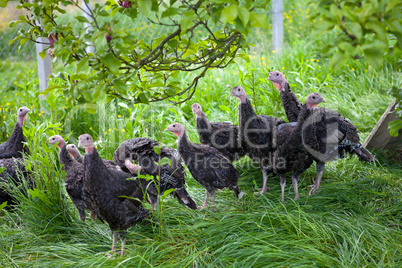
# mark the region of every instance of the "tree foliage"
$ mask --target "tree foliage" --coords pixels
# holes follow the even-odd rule
[[[24,9],[30,14],[26,16],[21,15],[18,21],[10,23],[11,27],[19,23],[29,25],[29,29],[20,31],[20,35],[9,43],[19,41],[21,45],[28,41],[37,42],[39,37],[47,37],[49,41],[48,53],[53,57],[53,61],[58,62],[69,68],[72,73],[62,72],[57,76],[65,82],[52,85],[46,90],[63,90],[70,104],[95,103],[100,100],[118,98],[128,102],[139,103],[147,103],[168,99],[176,103],[182,102],[191,98],[195,91],[199,80],[203,77],[209,69],[222,68],[233,62],[235,57],[241,57],[248,60],[247,51],[249,45],[245,38],[254,26],[267,28],[268,22],[264,11],[270,0],[239,1],[207,0],[172,0],[168,1],[146,0],[109,0],[97,4],[91,9],[85,10],[85,2],[61,0],[32,1],[28,2],[20,0],[17,8]],[[159,36],[150,39],[140,37],[137,31],[128,30],[127,23],[135,23],[139,17],[146,18],[150,25],[163,29],[163,33]],[[79,9],[81,13],[74,13],[74,18],[69,23],[59,19],[72,5]],[[179,76],[180,72],[190,72],[192,76],[186,84],[182,84]],[[95,48],[94,53],[87,52],[91,43]],[[92,25],[92,29],[83,27],[83,23]],[[2,0],[2,5],[6,5],[11,0]],[[47,56],[44,51],[41,56]]]
[[[398,0],[320,0],[316,15],[312,19],[319,17],[323,20],[315,25],[318,32],[323,32],[338,27],[342,32],[332,45],[338,47],[338,52],[334,54],[331,61],[331,65],[336,68],[345,61],[348,57],[359,58],[364,56],[368,63],[377,69],[382,68],[384,53],[392,53],[396,49],[402,50],[402,1]],[[402,67],[402,61],[398,61],[396,68]],[[323,50],[328,50],[328,47]]]

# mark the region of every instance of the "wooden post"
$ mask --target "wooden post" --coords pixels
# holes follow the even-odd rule
[[[279,54],[281,53],[283,44],[283,5],[282,0],[272,0],[272,49],[278,53]]]
[[[402,131],[400,131],[399,136],[393,137],[389,134],[388,123],[392,121],[397,119],[395,110],[396,104],[396,99],[394,99],[388,107],[368,137],[362,146],[368,149],[376,149],[380,150],[387,149],[402,149]]]
[[[90,0],[83,0],[83,12],[84,17],[88,19],[89,22],[92,22],[93,20],[91,16],[89,15],[92,12],[90,6]],[[87,42],[87,46],[88,45],[86,49],[87,53],[91,53],[94,54],[95,50],[95,48],[91,42]],[[86,33],[88,34],[91,32],[93,32],[93,29],[90,23],[84,23],[84,28],[86,28]]]
[[[43,60],[39,54],[49,46],[45,43],[49,43],[49,42],[48,38],[42,37],[41,37],[37,39],[36,47],[37,61],[38,70],[39,82],[39,86],[40,92],[44,92],[44,91],[48,86],[48,81],[49,75],[53,74],[52,73],[52,62],[50,57],[48,53],[44,59]],[[45,99],[45,95],[41,95],[40,100]]]

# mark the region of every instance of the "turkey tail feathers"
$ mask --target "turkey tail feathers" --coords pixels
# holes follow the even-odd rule
[[[194,210],[196,210],[198,206],[197,205],[193,199],[191,197],[184,187],[177,189],[174,192],[174,196],[182,203],[190,208]]]
[[[359,147],[357,147],[353,149],[353,153],[355,153],[358,157],[360,161],[370,162],[374,162],[375,161],[375,157],[368,151],[359,144]]]

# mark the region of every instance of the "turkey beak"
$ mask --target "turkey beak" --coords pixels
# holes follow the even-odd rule
[[[82,147],[82,145],[81,141],[79,141],[78,146],[78,147]]]

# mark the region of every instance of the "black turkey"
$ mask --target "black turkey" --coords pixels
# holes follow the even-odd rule
[[[246,155],[240,144],[238,140],[238,134],[239,130],[238,126],[232,124],[227,122],[218,122],[210,123],[208,119],[204,113],[203,113],[201,105],[195,102],[192,106],[192,110],[196,117],[196,126],[199,137],[200,143],[208,145],[213,147],[220,151],[220,152],[232,162],[237,160]]]
[[[67,150],[76,161],[82,164],[83,164],[83,160],[84,158],[80,153],[77,147],[73,144],[70,144],[66,146]],[[108,168],[120,170],[122,169],[116,164],[113,161],[105,159],[102,159],[102,160],[107,168]]]
[[[292,181],[295,193],[295,199],[299,199],[298,184],[299,176],[307,169],[308,169],[315,160],[304,145],[306,141],[310,144],[317,144],[316,136],[314,132],[315,128],[310,126],[305,123],[311,114],[313,106],[318,104],[323,101],[322,96],[317,93],[312,93],[307,97],[305,105],[303,105],[297,122],[288,123],[279,125],[276,132],[274,140],[277,146],[277,149],[274,154],[273,167],[274,172],[280,176],[280,181],[282,196],[282,201],[284,201],[284,193],[286,182],[286,173],[293,172],[292,177]]]
[[[226,157],[216,149],[207,145],[201,144],[196,144],[189,141],[184,128],[181,124],[175,123],[167,127],[165,131],[169,131],[178,136],[178,151],[195,180],[197,180],[206,190],[206,198],[203,207],[207,206],[209,197],[211,197],[211,206],[214,206],[215,202],[215,190],[218,189],[228,188],[234,191],[237,198],[242,199],[243,193],[237,185],[239,174],[236,169]]]
[[[122,170],[130,173],[136,175],[138,171],[138,166],[141,167],[139,172],[143,175],[152,175],[155,179],[149,187],[155,187],[157,184],[160,188],[160,193],[162,194],[169,189],[174,189],[174,196],[181,202],[192,209],[197,209],[197,205],[185,189],[185,171],[177,151],[171,148],[163,146],[160,149],[159,153],[154,152],[159,146],[156,141],[144,137],[140,137],[127,140],[120,144],[114,154],[114,162],[122,168]],[[167,163],[160,165],[158,165],[165,157],[171,161],[171,165]],[[156,176],[160,176],[160,181],[156,181]],[[137,166],[132,165],[134,160]]]
[[[7,205],[15,205],[15,200],[9,192],[8,190],[10,181],[17,186],[22,184],[22,178],[29,179],[29,172],[25,168],[25,160],[22,158],[11,158],[7,159],[0,159],[0,171],[3,170],[0,174],[0,204],[1,204],[7,201]],[[28,181],[29,185],[31,183]]]
[[[96,216],[96,212],[91,206],[90,202],[85,196],[83,192],[84,174],[85,176],[83,165],[72,158],[66,148],[66,144],[63,138],[57,135],[50,137],[48,142],[51,146],[56,144],[59,149],[59,161],[62,166],[62,168],[65,172],[65,187],[68,194],[73,203],[77,209],[79,214],[80,220],[85,221],[86,217],[85,210],[90,210],[90,215],[92,220],[94,221]]]
[[[231,96],[234,96],[240,100],[239,109],[239,139],[242,147],[248,156],[254,161],[259,163],[263,174],[263,186],[259,193],[263,193],[267,191],[267,180],[269,171],[272,170],[272,159],[274,150],[273,139],[277,126],[286,122],[276,118],[264,115],[256,115],[256,114],[244,90],[241,86],[232,87]]]
[[[106,168],[103,162],[94,146],[92,138],[89,134],[84,134],[79,137],[79,146],[84,147],[86,151],[84,158],[84,168],[85,172],[84,185],[84,194],[89,198],[92,207],[96,208],[97,216],[108,223],[113,235],[112,251],[115,253],[117,238],[118,234],[122,240],[120,255],[124,256],[124,247],[126,240],[125,236],[128,228],[150,217],[149,212],[143,206],[141,202],[145,196],[144,190],[138,180],[131,177],[131,175],[125,172]]]
[[[325,163],[336,159],[345,157],[345,153],[357,155],[360,161],[371,162],[375,160],[374,156],[369,152],[360,144],[360,140],[357,128],[349,121],[344,118],[338,113],[322,107],[316,107],[306,123],[315,128],[316,138],[317,144],[306,144],[315,161],[316,161],[317,175],[316,179],[309,194],[314,193],[320,186],[325,167]],[[288,84],[283,74],[278,71],[270,73],[269,78],[281,91],[281,99],[287,103],[283,105],[290,121],[294,120],[301,105],[297,98],[291,90],[284,90],[284,86]]]
[[[18,117],[17,122],[14,128],[13,132],[8,140],[0,145],[0,159],[12,158],[13,157],[18,158],[22,158],[23,153],[28,154],[30,149],[23,143],[26,142],[26,137],[24,136],[22,127],[27,114],[30,110],[26,107],[19,108],[17,113]]]

